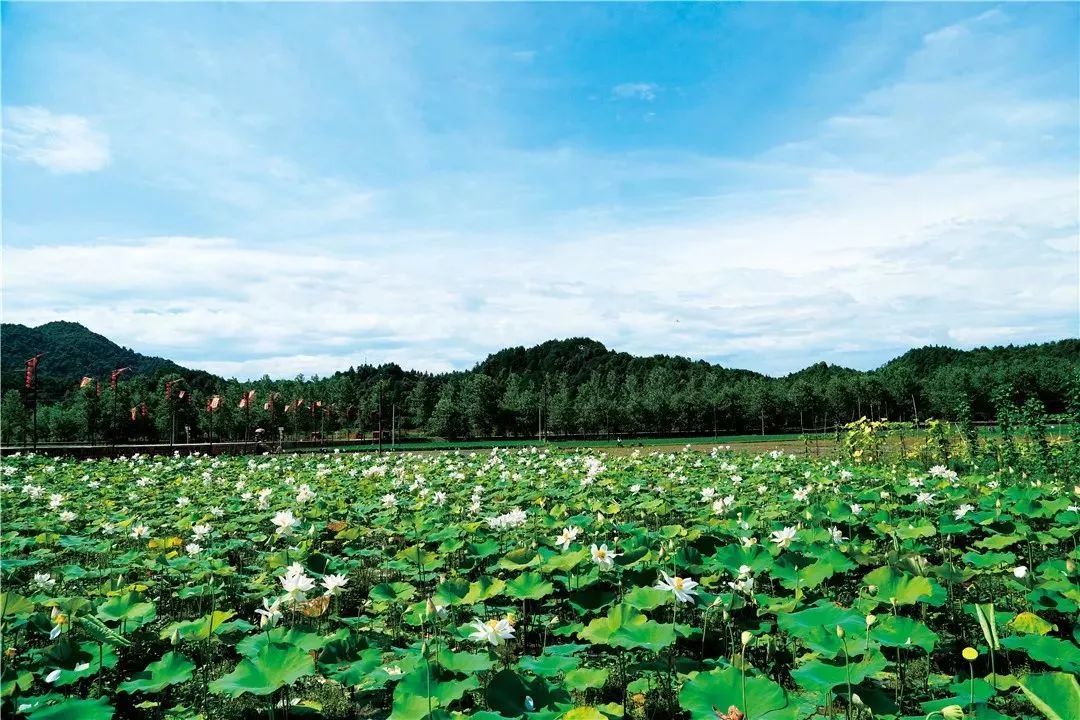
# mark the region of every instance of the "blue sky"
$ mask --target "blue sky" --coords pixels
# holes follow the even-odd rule
[[[2,4],[4,320],[34,325],[56,319],[77,320],[127,346],[235,377],[327,373],[367,360],[433,370],[467,367],[501,347],[585,334],[628,352],[680,354],[778,374],[821,360],[868,368],[923,343],[961,347],[1079,336],[1078,6],[1074,4],[572,4]]]

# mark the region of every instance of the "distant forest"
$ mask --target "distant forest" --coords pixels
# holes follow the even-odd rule
[[[356,367],[324,377],[247,381],[227,380],[123,348],[75,323],[56,322],[36,328],[5,324],[2,331],[3,360],[2,435],[5,445],[21,444],[29,435],[32,401],[24,386],[25,360],[44,351],[35,381],[38,398],[38,436],[40,441],[169,441],[175,426],[179,443],[187,426],[192,440],[244,439],[255,427],[284,428],[290,437],[337,433],[364,434],[395,424],[397,433],[450,439],[545,436],[710,435],[826,431],[861,417],[906,421],[938,419],[992,421],[1003,408],[1035,413],[1064,413],[1080,382],[1080,340],[1072,339],[1035,345],[954,350],[943,346],[914,349],[874,370],[865,372],[819,363],[781,378],[670,356],[639,357],[606,349],[601,343],[585,338],[549,341],[532,348],[511,348],[495,353],[469,371],[435,374],[404,370],[395,364]],[[110,385],[111,370],[130,367],[118,377],[115,392]]]

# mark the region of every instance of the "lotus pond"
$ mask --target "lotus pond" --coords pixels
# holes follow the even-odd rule
[[[943,466],[865,465],[771,453],[752,457],[721,451],[620,455],[527,449],[465,454],[127,458],[89,462],[11,456],[2,461],[2,715],[47,719],[369,717],[414,720],[455,718],[773,720],[810,718],[1080,718],[1080,571],[1080,499],[1075,479],[1019,469],[972,475]]]

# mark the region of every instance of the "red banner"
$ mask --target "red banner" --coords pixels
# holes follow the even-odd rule
[[[44,353],[40,353],[26,361],[25,388],[29,390],[34,388],[34,384],[36,368],[40,359]]]
[[[118,377],[124,372],[130,369],[129,367],[125,367],[114,370],[111,374],[110,381],[110,386],[113,391],[115,391],[117,387]]]
[[[165,387],[165,400],[170,401],[172,397],[172,381],[167,381]]]

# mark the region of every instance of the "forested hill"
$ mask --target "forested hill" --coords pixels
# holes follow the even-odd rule
[[[106,378],[117,368],[130,367],[130,374],[155,378],[176,374],[186,379],[195,388],[209,392],[223,380],[207,372],[185,368],[168,359],[143,355],[128,348],[123,347],[77,323],[58,321],[32,328],[19,324],[4,323],[0,328],[0,366],[4,390],[21,387],[24,381],[25,361],[39,353],[45,353],[37,383],[41,401],[62,399],[85,375],[97,379]]]
[[[862,417],[907,420],[930,418],[992,420],[1004,410],[1062,413],[1069,407],[1070,392],[1080,399],[1080,340],[969,350],[929,347],[912,350],[871,372],[818,363],[781,378],[672,356],[640,357],[612,350],[589,338],[555,339],[530,348],[514,347],[494,353],[468,371],[435,374],[406,370],[395,364],[353,367],[326,377],[229,381],[121,347],[75,323],[56,322],[34,328],[4,324],[2,338],[4,440],[9,443],[25,435],[26,409],[20,392],[25,359],[46,351],[38,376],[42,404],[42,438],[71,440],[116,433],[131,439],[160,439],[175,415],[200,438],[211,425],[205,402],[216,393],[223,397],[213,419],[216,437],[240,437],[252,426],[285,427],[292,436],[320,430],[368,433],[378,426],[381,406],[384,428],[394,419],[399,429],[446,438],[534,435],[542,422],[545,434],[728,433],[822,430]],[[109,371],[129,365],[133,371],[123,376],[115,403],[106,384],[101,395],[77,385],[84,375],[107,380]],[[254,390],[257,400],[245,411],[238,409],[242,392]],[[173,397],[165,400],[165,381],[173,381]],[[181,404],[175,392],[188,389]]]

